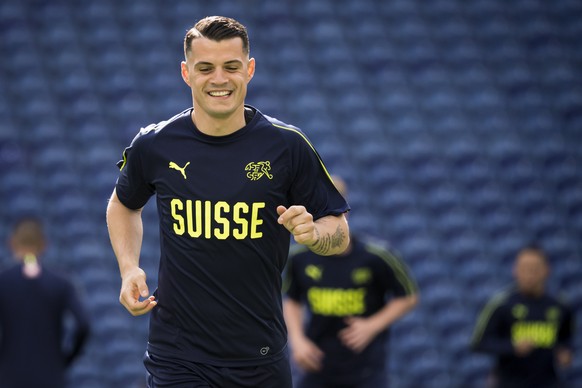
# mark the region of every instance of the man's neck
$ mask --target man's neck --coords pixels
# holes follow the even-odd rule
[[[225,136],[233,133],[244,127],[246,124],[244,112],[244,106],[241,106],[236,112],[228,116],[222,117],[216,117],[210,116],[201,110],[192,109],[191,117],[193,122],[198,129],[198,130],[207,135],[212,136]]]
[[[545,289],[545,288],[541,287],[543,288],[531,289],[526,290],[520,289],[520,292],[524,295],[528,297],[534,298],[538,298],[544,295]]]

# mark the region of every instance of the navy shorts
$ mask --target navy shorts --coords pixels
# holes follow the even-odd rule
[[[258,388],[292,388],[292,381],[289,360],[287,354],[281,359],[265,365],[238,367],[222,367],[179,360],[172,360],[163,358],[146,351],[143,361],[147,371],[147,388]]]

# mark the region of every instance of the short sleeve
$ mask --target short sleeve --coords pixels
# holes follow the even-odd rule
[[[385,277],[383,281],[387,288],[387,292],[391,293],[394,297],[403,297],[413,295],[418,293],[418,286],[409,269],[400,257],[394,252],[381,246],[373,245],[371,244],[366,247],[368,251],[375,254],[382,259],[384,271],[381,271]]]
[[[152,195],[155,193],[154,187],[149,183],[146,177],[146,168],[144,160],[147,160],[147,145],[146,138],[143,136],[147,134],[143,129],[134,139],[129,147],[126,148],[123,153],[123,159],[117,164],[120,169],[120,173],[116,185],[116,193],[122,203],[127,207],[131,209],[138,209],[144,206]]]
[[[297,204],[304,205],[313,216],[315,220],[328,215],[339,215],[350,210],[349,205],[335,187],[322,159],[314,147],[305,135],[300,130],[295,131],[297,135],[293,148],[292,156],[293,160],[294,176],[293,183],[290,194],[290,199],[292,204]]]

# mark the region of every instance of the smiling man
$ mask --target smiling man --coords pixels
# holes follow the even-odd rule
[[[208,16],[187,32],[184,42],[185,61],[181,65],[182,77],[191,90],[193,106],[165,121],[144,127],[125,151],[119,165],[121,171],[107,210],[107,219],[111,243],[117,258],[122,279],[120,301],[133,316],[151,312],[149,340],[144,360],[148,374],[148,387],[292,387],[286,343],[287,335],[281,305],[281,274],[286,262],[291,234],[296,242],[321,255],[334,255],[345,251],[349,241],[349,232],[345,214],[350,207],[334,186],[324,164],[305,134],[298,128],[269,117],[244,102],[248,85],[255,72],[255,60],[249,57],[249,41],[246,28],[234,19]],[[157,290],[150,296],[144,271],[139,266],[142,232],[141,208],[155,195],[160,219],[161,253]]]

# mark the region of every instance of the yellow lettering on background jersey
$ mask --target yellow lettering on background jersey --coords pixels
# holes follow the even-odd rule
[[[173,221],[173,231],[178,235],[183,235],[187,230],[189,237],[196,238],[203,236],[208,239],[213,238],[224,240],[230,237],[241,240],[247,238],[255,239],[262,238],[263,233],[260,229],[264,222],[259,213],[265,206],[265,202],[258,202],[249,204],[242,202],[237,202],[232,206],[225,201],[219,201],[215,203],[211,201],[171,199],[170,204],[170,210]]]
[[[311,287],[307,294],[309,303],[314,314],[329,316],[337,316],[360,315],[366,312],[365,303],[366,288],[353,289],[327,288]]]
[[[554,346],[556,341],[558,326],[556,322],[534,321],[520,321],[513,324],[511,332],[513,343],[524,341],[532,342],[537,348],[550,348]]]

